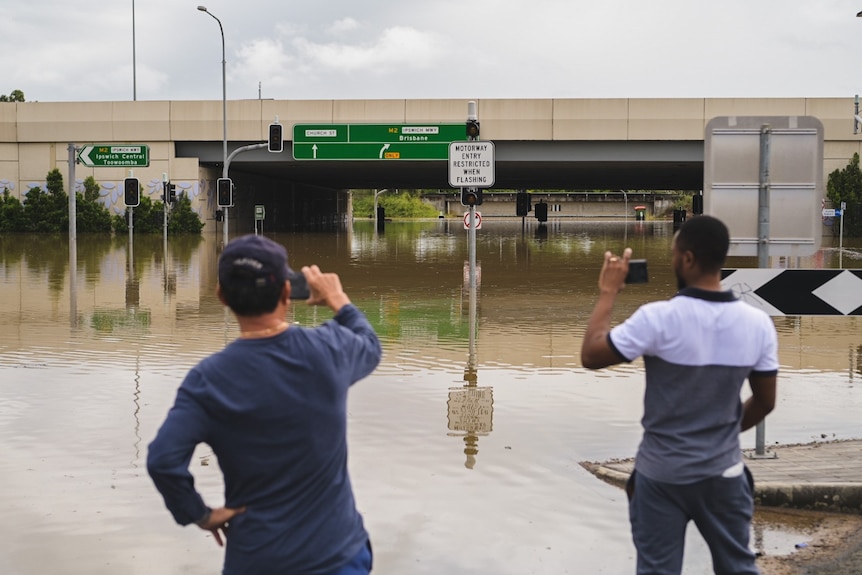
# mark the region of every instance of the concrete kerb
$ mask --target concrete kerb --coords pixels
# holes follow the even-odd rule
[[[760,505],[771,507],[786,507],[847,513],[862,514],[862,483],[812,483],[800,484],[780,482],[765,482],[761,484],[755,483],[755,502]]]
[[[766,507],[790,508],[858,514],[862,515],[862,483],[825,483],[755,482],[755,504]],[[617,487],[623,488],[631,473],[593,462],[581,462],[582,466],[603,481]],[[617,466],[630,466],[629,462],[615,462]]]

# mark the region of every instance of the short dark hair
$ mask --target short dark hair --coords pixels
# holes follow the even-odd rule
[[[675,240],[677,248],[680,252],[691,251],[695,260],[703,272],[714,273],[720,270],[724,265],[729,247],[730,240],[728,228],[717,218],[706,215],[701,215],[688,220],[680,226]]]
[[[220,284],[221,294],[228,307],[237,315],[249,317],[259,316],[274,311],[278,304],[284,285],[276,283],[260,286],[248,281]],[[242,275],[242,271],[238,270],[231,273],[232,277],[237,278]]]
[[[236,315],[253,317],[274,311],[278,304],[284,285],[292,273],[288,263],[287,251],[282,245],[263,236],[249,234],[236,238],[227,244],[219,258],[218,265],[218,279],[223,299]]]

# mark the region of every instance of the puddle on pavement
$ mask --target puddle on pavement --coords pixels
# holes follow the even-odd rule
[[[790,509],[776,509],[757,507],[755,513],[752,528],[751,547],[761,556],[786,556],[815,544],[814,540],[823,527],[826,519],[837,517],[818,512]]]

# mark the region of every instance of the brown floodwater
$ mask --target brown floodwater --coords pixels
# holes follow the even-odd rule
[[[676,284],[668,264],[673,223],[561,221],[540,230],[533,222],[485,220],[477,235],[477,290],[468,289],[468,239],[460,220],[389,223],[381,234],[367,221],[341,233],[271,235],[289,249],[292,267],[316,263],[325,271],[338,271],[348,294],[367,315],[383,340],[384,358],[376,372],[353,387],[349,405],[350,467],[358,503],[374,542],[376,574],[458,575],[592,573],[623,574],[635,571],[624,492],[593,477],[578,462],[632,457],[639,441],[643,377],[641,361],[596,372],[583,369],[578,359],[582,334],[596,296],[596,280],[603,252],[629,246],[649,263],[650,283],[630,286],[621,295],[614,319],[621,320],[644,302],[672,296]],[[239,335],[236,325],[214,296],[220,238],[136,238],[131,250],[127,237],[78,237],[76,267],[70,269],[66,236],[0,236],[0,505],[0,574],[210,574],[219,572],[223,553],[202,530],[175,526],[145,472],[146,447],[166,414],[183,375],[194,363]],[[778,318],[781,368],[778,406],[766,424],[767,444],[862,438],[862,331],[859,317]],[[818,255],[791,262],[794,267],[860,267],[861,244],[845,238],[843,254],[826,237]],[[221,503],[221,481],[210,451],[202,445],[191,462],[199,489],[212,506]],[[799,526],[759,522],[753,541],[773,555],[792,552]],[[693,527],[686,541],[685,573],[711,573],[709,552]],[[327,311],[299,303],[290,311],[291,321],[310,326],[331,317]],[[756,258],[734,258],[727,267],[756,267]],[[754,431],[742,435],[743,448],[754,447]]]

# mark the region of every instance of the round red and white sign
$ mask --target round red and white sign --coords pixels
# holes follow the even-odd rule
[[[480,212],[476,211],[475,216],[476,229],[481,229],[482,225],[482,218]],[[465,212],[464,217],[464,229],[470,229],[470,212]]]

